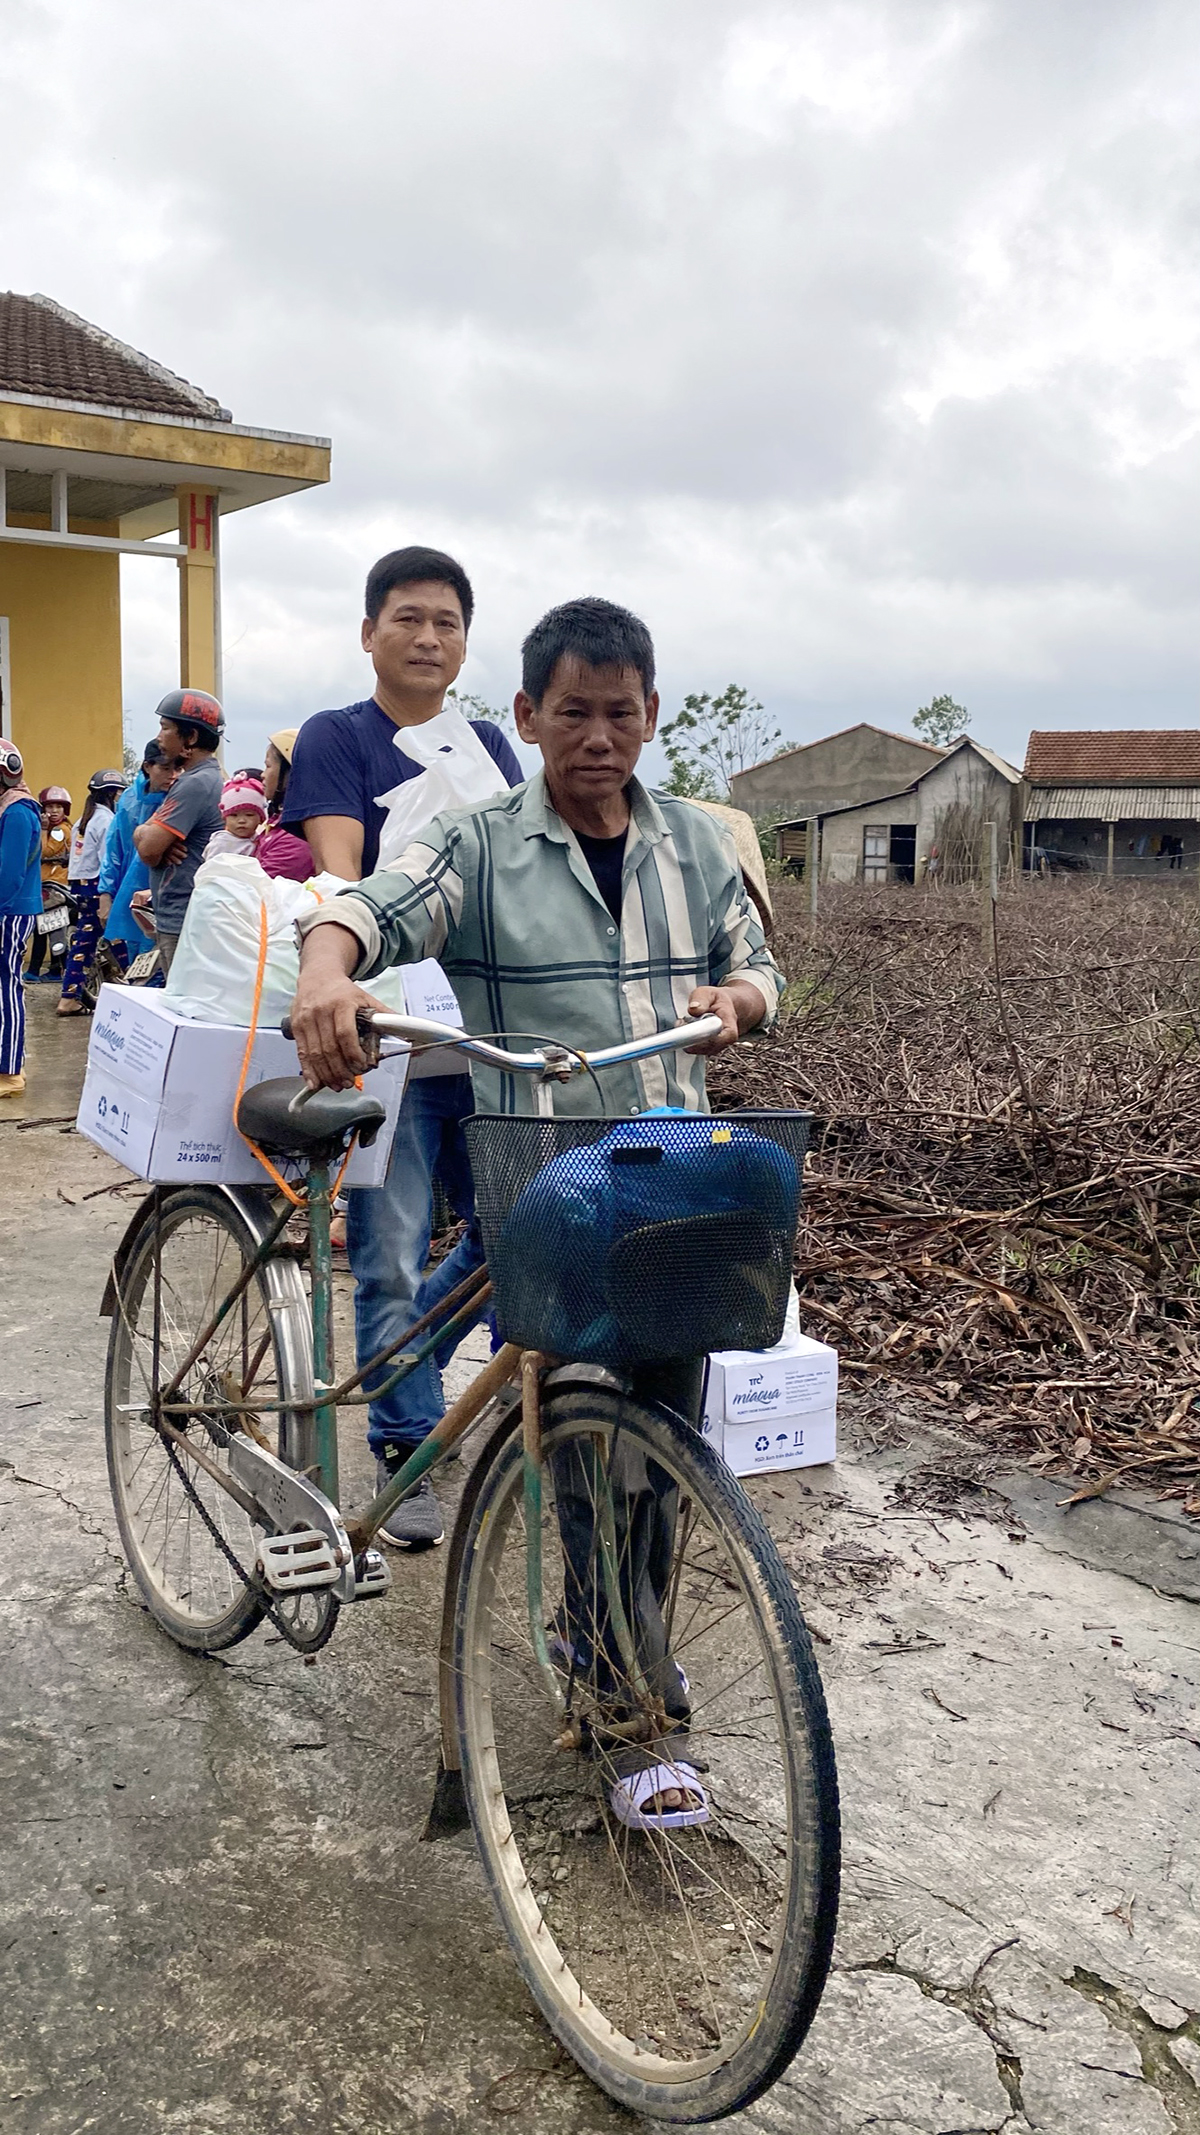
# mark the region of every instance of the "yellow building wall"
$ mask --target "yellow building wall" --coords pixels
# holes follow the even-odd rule
[[[88,777],[97,769],[122,764],[122,683],[118,556],[0,541],[0,616],[8,617],[12,705],[4,711],[5,729],[24,756],[27,782],[35,792],[48,783],[64,784],[71,792],[76,819],[83,805]]]

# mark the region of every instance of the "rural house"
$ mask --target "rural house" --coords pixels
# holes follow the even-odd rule
[[[1021,773],[992,750],[966,736],[946,751],[928,751],[935,760],[898,790],[879,792],[855,804],[815,811],[821,824],[821,876],[829,881],[915,882],[930,874],[952,880],[976,875],[981,861],[986,821],[996,822],[1001,865],[1021,850]],[[804,840],[803,820],[777,826],[777,848],[782,859],[794,857],[796,839]]]
[[[1036,731],[1030,734],[1026,759],[1025,844],[1028,866],[1042,859],[1052,868],[1080,869],[1111,874],[1149,876],[1196,868],[1200,858],[1200,730]]]
[[[901,736],[862,722],[830,736],[786,751],[733,776],[730,783],[731,804],[757,818],[793,818],[802,825],[806,818],[905,787],[946,753],[911,736]]]

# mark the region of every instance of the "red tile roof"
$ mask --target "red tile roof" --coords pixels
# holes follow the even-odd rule
[[[1030,734],[1025,764],[1025,778],[1034,785],[1141,785],[1200,784],[1200,729],[1173,730],[1035,731]]]
[[[44,296],[0,292],[0,398],[7,391],[51,400],[89,403],[123,409],[228,422],[231,416],[216,401],[138,351],[117,340]]]

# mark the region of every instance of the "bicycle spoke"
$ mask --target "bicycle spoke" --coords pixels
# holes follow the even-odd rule
[[[483,1663],[464,1670],[462,1694],[490,1742],[507,1811],[506,1862],[539,1908],[539,1949],[548,1936],[559,1951],[561,1995],[579,2013],[598,2008],[634,2057],[649,2050],[689,2070],[726,2055],[751,2021],[777,1962],[796,1871],[788,1844],[788,1747],[744,1579],[703,1504],[663,1460],[623,1446],[621,1427],[545,1441],[542,1504],[543,1615],[566,1698],[566,1730],[541,1677],[526,1609],[524,1498],[517,1463],[487,1521],[486,1637],[464,1649]],[[704,1766],[697,1779],[680,1771],[676,1790],[683,1804],[702,1786],[708,1820],[673,1828],[650,1811],[637,1829],[616,1816],[612,1798],[652,1765],[694,1765]],[[623,1659],[612,1604],[618,1597],[636,1649],[633,1673]],[[611,1554],[606,1571],[600,1536],[602,1519],[609,1523]]]
[[[229,1216],[201,1191],[166,1201],[158,1232],[158,1281],[154,1280],[154,1232],[148,1230],[136,1264],[126,1268],[117,1298],[115,1411],[109,1419],[110,1459],[128,1541],[153,1607],[160,1600],[172,1627],[177,1616],[200,1631],[210,1623],[221,1633],[253,1618],[254,1603],[225,1553],[252,1567],[258,1549],[254,1530],[238,1503],[209,1470],[228,1466],[227,1437],[218,1416],[222,1403],[246,1399],[253,1388],[264,1403],[281,1397],[274,1331],[262,1281],[253,1279],[185,1371],[173,1402],[172,1421],[180,1440],[164,1440],[150,1416],[155,1392],[169,1384],[241,1275],[246,1249]],[[208,1464],[189,1458],[189,1441]],[[271,1428],[278,1429],[276,1411],[267,1412]],[[229,1429],[242,1428],[231,1412]],[[152,1382],[157,1354],[158,1390]]]

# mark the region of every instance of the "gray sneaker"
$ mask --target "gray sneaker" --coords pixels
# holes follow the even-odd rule
[[[440,1544],[444,1540],[445,1527],[440,1506],[429,1479],[425,1475],[411,1493],[395,1509],[379,1531],[379,1539],[393,1547],[423,1550]],[[381,1491],[396,1471],[381,1459],[377,1464],[377,1486]]]

